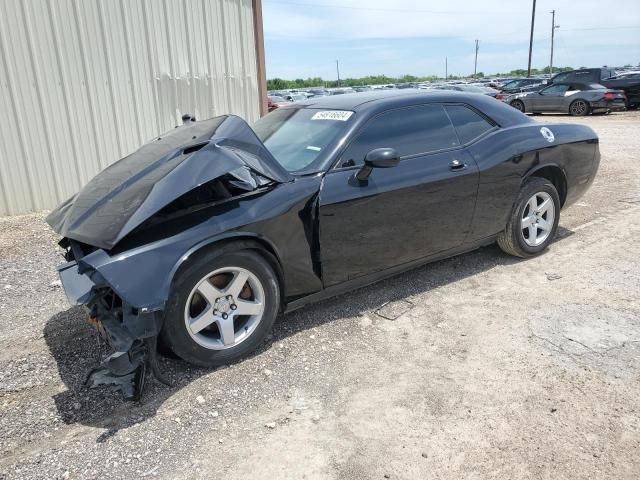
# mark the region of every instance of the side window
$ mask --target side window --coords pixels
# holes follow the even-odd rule
[[[565,84],[566,85],[557,85],[555,84],[551,86],[544,89],[540,91],[541,94],[547,96],[562,96],[567,91],[569,86]]]
[[[494,128],[486,119],[466,106],[458,105],[450,105],[445,107],[446,110],[455,128],[461,143],[465,144],[475,139],[486,132]]]
[[[601,72],[601,76],[600,78],[601,80],[605,80],[611,78],[614,74],[613,70],[609,69],[602,69]]]
[[[367,122],[363,129],[349,145],[341,157],[337,167],[344,167],[362,164],[367,153],[375,148],[394,148],[401,157],[406,156],[451,148],[459,145],[456,133],[442,105],[426,105],[401,108],[382,113]]]

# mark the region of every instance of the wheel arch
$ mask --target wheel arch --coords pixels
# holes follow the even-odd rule
[[[263,257],[275,272],[281,293],[280,298],[281,302],[280,309],[283,309],[285,302],[285,279],[280,257],[276,248],[270,241],[263,236],[248,232],[236,232],[206,240],[195,245],[182,255],[172,270],[168,283],[168,291],[179,273],[193,264],[196,259],[213,251],[217,250],[220,255],[229,252],[240,250],[253,250]],[[166,292],[168,297],[169,291]]]
[[[538,177],[547,179],[552,183],[558,192],[560,199],[561,207],[564,206],[567,196],[567,181],[566,174],[560,166],[553,164],[541,165],[527,174],[522,183],[531,177]]]
[[[516,108],[518,110],[513,104],[517,102],[518,102],[523,105],[521,106],[523,107],[521,111],[523,113],[527,112],[527,106],[525,102],[520,98],[515,98],[509,102],[509,104],[512,108]]]
[[[591,101],[584,97],[579,96],[579,97],[572,99],[567,108],[567,112],[570,116],[571,114],[571,106],[575,103],[579,101],[583,101],[587,106],[587,110],[584,115],[588,115],[592,110],[592,106]]]

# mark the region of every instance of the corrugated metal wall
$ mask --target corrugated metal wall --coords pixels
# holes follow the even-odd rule
[[[201,119],[225,113],[236,113],[251,122],[259,116],[258,85],[251,0],[0,0],[0,215],[52,208],[73,194],[102,168],[131,152],[143,143],[181,122],[180,117],[188,112]]]

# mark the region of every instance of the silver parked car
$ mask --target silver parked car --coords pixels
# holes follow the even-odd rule
[[[505,96],[502,100],[522,112],[529,113],[557,112],[566,113],[576,116],[586,115],[592,113],[625,110],[625,95],[623,91],[608,89],[601,84],[563,83],[555,83],[537,91],[519,93]]]

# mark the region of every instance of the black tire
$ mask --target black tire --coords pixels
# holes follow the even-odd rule
[[[510,104],[512,107],[518,110],[523,113],[525,113],[525,107],[524,103],[520,100],[513,100]]]
[[[248,355],[260,345],[271,330],[277,316],[280,305],[280,291],[277,277],[269,263],[257,250],[242,249],[236,251],[231,244],[218,250],[209,252],[195,259],[188,268],[178,272],[173,282],[165,314],[163,328],[161,333],[162,339],[170,349],[187,362],[204,367],[210,367],[232,363]],[[185,321],[185,306],[191,292],[198,282],[209,273],[218,269],[232,266],[245,269],[256,275],[264,290],[264,313],[254,331],[245,339],[236,345],[225,349],[217,350],[206,348],[195,341],[188,332]]]
[[[503,231],[498,235],[497,242],[500,248],[506,253],[515,256],[525,258],[537,255],[547,248],[555,236],[557,231],[560,214],[560,199],[557,191],[555,187],[549,180],[538,177],[530,177],[522,187],[509,217],[508,223]],[[544,192],[549,194],[553,202],[555,210],[554,221],[552,229],[546,240],[538,246],[531,246],[526,243],[523,232],[521,228],[521,220],[529,199],[534,195],[541,192]]]
[[[589,114],[591,109],[588,101],[581,99],[575,99],[569,106],[569,114],[573,116],[585,116]]]

